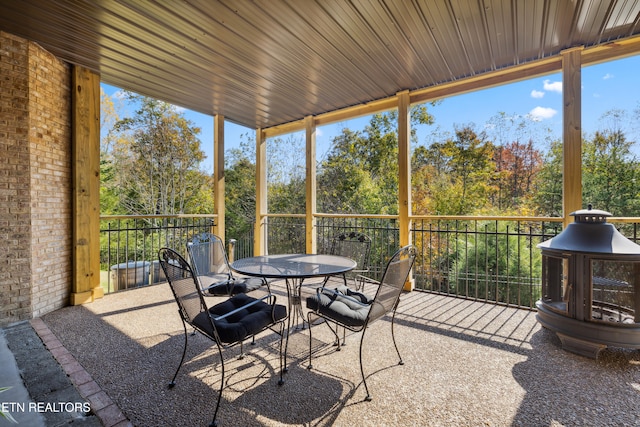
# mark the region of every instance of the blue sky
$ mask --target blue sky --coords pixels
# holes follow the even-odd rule
[[[434,139],[433,133],[450,135],[456,126],[472,124],[476,130],[491,129],[487,124],[501,112],[511,116],[528,120],[534,133],[549,128],[555,138],[560,138],[562,130],[562,93],[561,74],[557,73],[499,87],[447,98],[429,112],[435,117],[435,125],[418,131],[420,144],[427,144]],[[584,133],[591,134],[608,123],[602,121],[602,115],[617,108],[626,112],[625,121],[619,124],[627,133],[628,139],[638,141],[636,150],[640,153],[640,118],[634,115],[634,110],[640,109],[640,84],[637,76],[640,69],[640,55],[628,58],[587,67],[582,70],[582,124]],[[202,147],[207,156],[202,168],[212,173],[213,149],[213,117],[186,110],[184,115],[202,129],[201,135]],[[317,150],[319,159],[330,148],[332,139],[344,126],[354,130],[363,129],[369,121],[368,116],[322,127],[317,130]],[[225,126],[225,144],[227,148],[237,147],[242,134],[248,133],[252,135],[255,130],[228,123]],[[108,95],[117,97],[118,88],[102,84],[103,88]],[[543,151],[545,146],[539,146]]]

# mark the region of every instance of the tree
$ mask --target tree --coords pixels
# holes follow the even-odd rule
[[[532,198],[533,210],[541,215],[555,217],[561,217],[563,213],[562,203],[563,193],[563,179],[562,175],[563,165],[563,148],[561,139],[551,142],[550,148],[545,157],[541,169],[534,179],[535,183],[534,185],[535,191]]]
[[[596,132],[593,137],[582,139],[582,197],[584,205],[592,204],[594,208],[608,211],[617,216],[634,216],[640,207],[640,197],[636,184],[640,171],[640,165],[632,150],[635,143],[628,140],[620,125],[624,120],[625,113],[616,109],[604,114],[603,119],[608,120],[610,126]],[[540,215],[562,216],[562,163],[563,153],[561,141],[555,141],[545,159],[543,167],[537,177],[533,201]]]
[[[247,236],[253,227],[256,210],[255,187],[255,162],[255,151],[250,143],[251,140],[248,135],[244,135],[240,143],[240,148],[229,151],[225,162],[225,228],[226,235],[236,238]]]
[[[445,215],[468,215],[486,207],[489,199],[495,191],[492,182],[495,176],[495,164],[493,160],[494,145],[486,140],[484,134],[477,134],[469,125],[456,130],[455,138],[450,138],[441,143],[433,143],[430,147],[415,150],[413,154],[414,179],[413,184],[415,194],[423,197],[422,201],[416,197],[416,205],[432,214]]]
[[[532,192],[534,180],[539,171],[542,166],[542,154],[532,146],[534,141],[530,140],[526,145],[515,141],[496,147],[494,154],[494,161],[496,165],[496,183],[497,191],[495,195],[497,200],[493,201],[493,205],[501,210],[521,207],[524,203],[525,199],[529,198]]]
[[[267,158],[268,162],[267,169],[268,206],[271,213],[305,213],[306,169],[305,142],[301,135],[293,134],[283,138],[272,138],[267,141]]]
[[[205,213],[212,211],[211,178],[199,171],[199,166],[204,157],[198,137],[200,129],[196,127],[171,105],[167,103],[127,92],[126,96],[129,102],[138,106],[133,117],[128,117],[117,121],[114,127],[118,137],[112,149],[113,165],[117,170],[115,182],[117,186],[120,205],[127,214],[154,214]]]
[[[119,208],[119,200],[116,181],[115,169],[113,165],[113,158],[111,154],[112,148],[115,142],[115,136],[113,129],[115,123],[119,120],[117,112],[112,99],[101,89],[101,114],[100,114],[102,134],[100,144],[100,209],[103,214],[115,214],[126,213]]]
[[[608,211],[617,216],[632,216],[636,214],[640,206],[640,202],[636,180],[639,176],[639,164],[635,156],[631,152],[632,142],[628,141],[621,130],[607,130],[596,132],[592,140],[583,141],[583,202],[592,204],[595,208]]]
[[[541,271],[541,254],[538,250],[530,254],[528,249],[532,243],[526,233],[519,235],[513,234],[520,225],[516,223],[486,221],[478,223],[476,230],[465,230],[459,245],[454,243],[455,255],[452,259],[449,280],[450,292],[477,298],[485,298],[505,303],[533,307],[535,302],[540,296],[538,287],[532,285],[531,272]]]
[[[398,214],[398,160],[397,111],[392,111],[373,115],[363,131],[354,131],[345,128],[333,141],[333,147],[318,169],[318,209],[324,212],[345,213]],[[433,117],[429,114],[426,105],[418,105],[410,110],[412,129],[411,140],[416,141],[416,126],[421,124],[426,125],[433,123]]]

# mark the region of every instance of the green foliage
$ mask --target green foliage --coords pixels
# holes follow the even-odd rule
[[[640,204],[637,182],[640,172],[638,160],[631,152],[632,142],[628,141],[620,130],[596,132],[592,140],[583,141],[583,202],[592,204],[596,208],[610,212],[616,216],[633,216],[637,214]]]
[[[584,207],[590,203],[595,208],[610,212],[616,216],[635,216],[640,208],[640,196],[636,182],[639,178],[640,166],[637,158],[632,151],[635,142],[627,140],[625,133],[616,126],[612,128],[599,131],[590,138],[582,139],[582,196]],[[558,140],[553,143],[544,160],[543,166],[535,178],[534,193],[531,203],[539,214],[551,216],[562,216],[562,190],[563,151],[562,142]],[[620,116],[620,112],[612,111],[604,115]]]
[[[493,144],[485,139],[485,135],[477,134],[470,126],[456,130],[456,136],[441,143],[434,143],[429,148],[422,147],[414,151],[412,161],[414,173],[413,184],[416,206],[415,212],[443,215],[469,215],[487,206],[491,197],[496,192],[492,182],[495,176],[496,165],[493,160],[494,150]]]
[[[252,160],[249,155],[253,154],[246,142],[242,142],[239,149],[231,150],[226,158],[227,163],[225,167],[225,204],[226,234],[233,238],[237,238],[248,235],[253,226],[256,212],[255,185],[255,155]]]
[[[306,170],[305,141],[302,136],[293,134],[285,138],[275,138],[267,140],[267,159],[268,163],[267,174],[267,186],[268,192],[267,197],[270,213],[293,213],[297,214],[305,212],[306,194]]]
[[[213,209],[211,177],[198,170],[204,156],[198,137],[200,129],[196,127],[171,105],[164,102],[133,94],[127,93],[128,104],[138,107],[132,116],[117,120],[103,138],[103,148],[101,168],[102,178],[101,205],[104,213],[143,214],[211,213]]]
[[[373,115],[365,129],[359,132],[344,128],[341,134],[334,138],[332,148],[323,162],[319,165],[318,186],[317,191],[318,209],[323,212],[354,214],[398,214],[398,156],[397,111],[392,111]],[[433,118],[428,112],[425,105],[413,107],[410,112],[412,125],[412,139],[416,138],[415,129],[418,124],[432,124]]]
[[[534,179],[534,186],[537,190],[533,193],[532,202],[533,208],[541,215],[555,217],[562,217],[562,198],[563,192],[562,175],[563,165],[562,161],[563,157],[563,149],[561,140],[557,140],[551,143],[550,149],[545,156],[542,167],[537,175]]]
[[[449,279],[452,292],[478,298],[485,298],[505,303],[532,307],[536,300],[540,298],[539,289],[534,287],[531,278],[532,272],[541,272],[541,253],[537,251],[530,252],[528,248],[534,245],[524,229],[517,223],[503,221],[497,222],[480,222],[477,229],[472,230],[466,229],[456,235],[456,241],[452,246],[455,253],[452,261]]]

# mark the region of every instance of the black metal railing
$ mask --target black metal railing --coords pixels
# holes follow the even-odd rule
[[[100,267],[101,285],[106,293],[142,286],[158,282],[162,276],[157,258],[158,250],[162,247],[171,247],[177,250],[186,249],[186,243],[190,237],[197,233],[212,231],[215,215],[176,215],[124,216],[101,216],[100,235]]]
[[[413,216],[410,233],[412,241],[417,247],[419,252],[412,276],[417,290],[444,294],[452,296],[533,309],[541,291],[541,255],[537,245],[562,231],[562,218]],[[160,277],[156,255],[159,247],[185,248],[187,240],[195,233],[212,230],[213,216],[194,216],[185,215],[140,217],[121,216],[101,217],[101,276],[105,293],[156,281]],[[400,232],[396,216],[337,215],[318,214],[316,220],[318,253],[328,253],[332,237],[343,232],[356,231],[366,234],[371,238],[370,277],[378,280],[388,260],[399,247]],[[267,218],[266,233],[268,253],[304,253],[306,249],[306,228],[304,215],[271,215]],[[236,259],[252,256],[254,252],[254,238],[252,229],[246,236],[230,236],[229,253]],[[639,218],[609,218],[611,222],[628,238],[639,243]]]
[[[559,233],[562,228],[561,219],[506,217],[425,217],[413,219],[412,239],[419,251],[413,274],[416,289],[460,297],[533,309],[541,291],[541,255],[537,245]]]
[[[537,245],[561,232],[562,227],[561,218],[487,217],[416,217],[412,217],[411,237],[419,252],[413,275],[416,289],[459,297],[532,309],[540,297],[541,275],[541,257]],[[370,260],[370,278],[379,279],[388,260],[400,245],[398,219],[394,216],[336,215],[321,214],[316,217],[317,247],[318,253],[328,253],[332,236],[343,232],[356,231],[366,234],[373,240]],[[305,252],[305,217],[300,215],[276,215],[268,217],[267,236],[267,246],[270,254]],[[236,258],[252,255],[236,253]]]
[[[318,253],[329,253],[333,236],[346,232],[355,231],[367,234],[372,240],[370,259],[371,277],[378,280],[388,260],[399,246],[399,231],[396,216],[360,216],[318,215],[316,225]],[[268,217],[266,231],[268,254],[301,253],[306,252],[306,227],[304,215],[274,215]],[[236,259],[252,255],[252,253],[236,249],[235,254]],[[243,242],[244,247],[249,246],[246,238],[239,238],[237,245]]]

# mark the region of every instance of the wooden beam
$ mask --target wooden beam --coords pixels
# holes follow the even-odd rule
[[[582,136],[581,119],[581,48],[575,48],[562,52],[563,64],[563,172],[563,214],[565,227],[573,221],[569,214],[582,208],[581,149]]]
[[[411,104],[422,103],[439,99],[451,96],[458,95],[505,84],[528,79],[536,76],[553,73],[561,70],[563,60],[559,57],[551,57],[545,59],[478,75],[476,76],[438,85],[423,89],[410,92]]]
[[[362,104],[355,105],[347,108],[321,114],[315,116],[316,125],[320,126],[358,117],[369,115],[393,109],[397,107],[397,99],[394,95],[394,97],[385,98]]]
[[[325,125],[345,120],[390,110],[397,107],[397,99],[395,96],[352,106],[342,109],[321,114],[313,117],[315,126]],[[306,129],[306,119],[303,119],[267,128],[263,130],[266,138],[268,138],[299,131]]]
[[[254,235],[254,256],[267,255],[267,215],[267,175],[266,152],[266,138],[262,129],[258,128],[256,132],[256,219]]]
[[[317,254],[316,218],[315,216],[316,212],[316,128],[313,116],[308,116],[304,118],[305,126],[306,148],[306,213],[305,217],[306,227],[306,252],[310,254]]]
[[[214,212],[217,216],[215,220],[214,233],[225,243],[225,188],[224,153],[225,149],[224,132],[224,116],[220,115],[214,115],[214,149],[213,153],[214,159]]]
[[[613,41],[608,43],[586,48],[581,53],[581,62],[582,66],[590,65],[627,57],[640,54],[640,35],[636,35],[625,39]]]
[[[399,224],[399,232],[400,246],[403,247],[411,243],[411,217],[411,161],[410,138],[411,131],[410,114],[410,100],[409,91],[404,91],[397,94],[398,118],[398,184]],[[408,291],[413,290],[414,285],[414,281],[409,277],[404,289]]]
[[[563,65],[563,53],[549,57],[480,74],[466,78],[429,87],[409,92],[410,104],[422,103],[443,98],[524,80],[539,76],[562,71]],[[633,36],[628,38],[588,48],[581,50],[582,65],[590,65],[634,55],[640,54],[640,36]],[[397,97],[393,96],[317,115],[315,119],[316,126],[320,126],[392,109],[396,107]],[[305,123],[303,119],[263,129],[267,138],[299,131],[305,129]]]
[[[73,218],[73,278],[70,305],[85,304],[103,296],[104,292],[100,284],[100,242],[99,237],[100,231],[100,76],[87,68],[72,66],[72,156]]]

